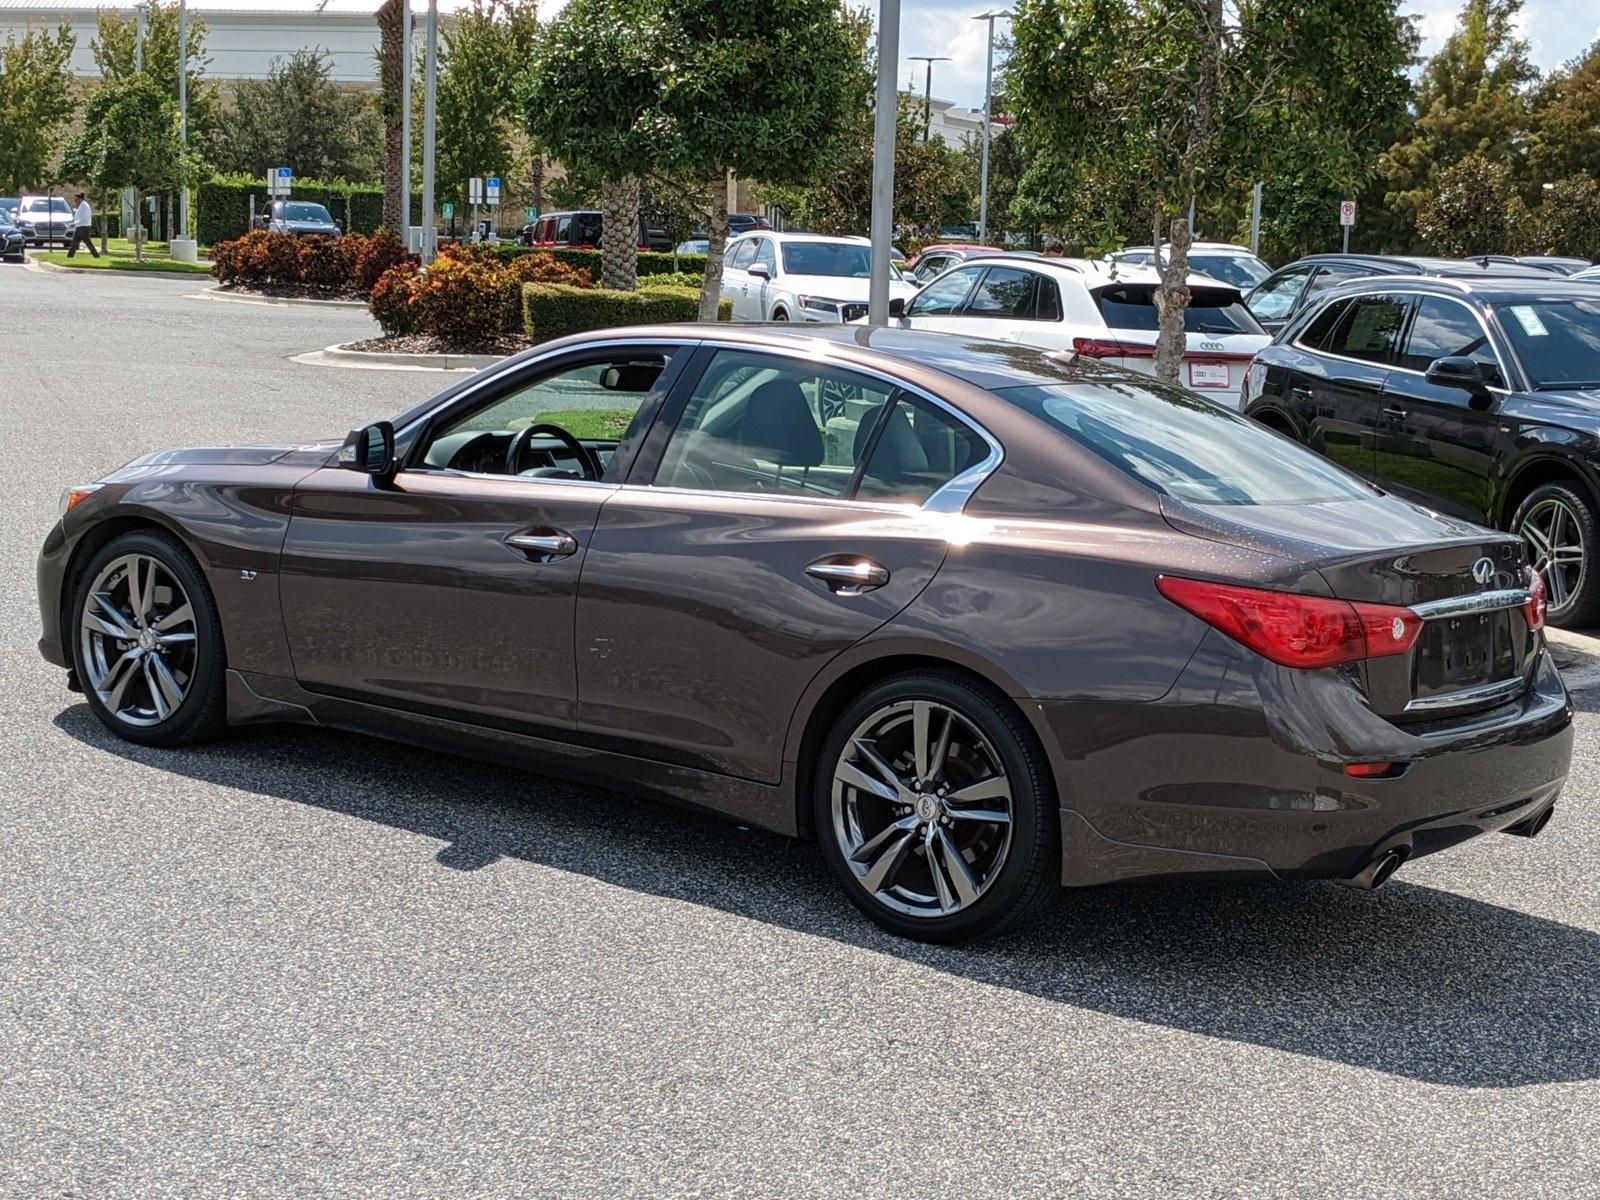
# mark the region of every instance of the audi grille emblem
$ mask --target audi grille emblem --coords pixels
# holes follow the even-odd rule
[[[1475,581],[1481,585],[1488,585],[1495,575],[1495,567],[1493,561],[1488,557],[1482,557],[1475,562],[1472,567],[1472,575]]]

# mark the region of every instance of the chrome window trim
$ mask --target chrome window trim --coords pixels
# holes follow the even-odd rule
[[[1500,362],[1503,376],[1507,357],[1475,309],[1459,297],[1443,295],[1437,292],[1410,288],[1380,288],[1370,291],[1346,292],[1326,300],[1322,304],[1387,295],[1430,296],[1458,304],[1472,314]],[[1304,315],[1308,318],[1290,346],[1305,353],[1374,368],[1396,371],[1423,378],[1427,373],[1393,363],[1356,358],[1306,346],[1299,340],[1321,310],[1320,304],[1315,310],[1308,309]],[[1488,392],[1507,397],[1515,389],[1486,385]]]
[[[873,378],[930,403],[978,435],[990,449],[983,460],[946,481],[919,506],[922,511],[934,513],[961,513],[975,491],[1004,462],[1004,451],[998,440],[972,417],[947,401],[880,368],[860,365],[831,354],[832,344],[824,343],[818,347],[822,353],[793,346],[771,346],[706,338],[699,343],[700,348],[772,355],[814,363],[820,360],[842,369]],[[785,494],[711,489],[664,487],[660,489],[702,495],[746,496],[764,500],[778,498]],[[844,505],[886,507],[873,501],[850,498],[791,496],[794,500]],[[656,487],[653,483],[636,486]]]
[[[1434,712],[1484,704],[1516,696],[1526,688],[1528,681],[1520,676],[1512,679],[1453,692],[1414,699],[1405,705],[1403,713]]]
[[[1525,606],[1532,596],[1526,588],[1512,588],[1475,593],[1415,604],[1409,606],[1422,620],[1427,621]]]

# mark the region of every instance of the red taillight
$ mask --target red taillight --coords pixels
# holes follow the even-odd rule
[[[1074,350],[1081,356],[1093,358],[1115,358],[1120,357],[1143,358],[1153,358],[1155,354],[1155,346],[1109,339],[1085,337],[1074,337],[1073,342]]]
[[[1386,761],[1377,762],[1354,762],[1345,764],[1343,770],[1346,775],[1353,778],[1385,778],[1398,773],[1402,764]]]
[[[1161,595],[1270,660],[1285,666],[1309,669],[1404,653],[1414,644],[1422,628],[1421,618],[1410,608],[1288,593],[1159,575],[1156,584]]]
[[[1541,574],[1531,566],[1525,569],[1528,580],[1529,597],[1523,607],[1523,611],[1530,630],[1540,630],[1546,623],[1548,604],[1547,588]]]

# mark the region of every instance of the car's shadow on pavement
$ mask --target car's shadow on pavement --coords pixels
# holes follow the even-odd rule
[[[1600,1078],[1594,1003],[1600,992],[1600,935],[1428,887],[1397,881],[1373,895],[1326,884],[1169,883],[1068,891],[1039,924],[1003,940],[956,948],[931,947],[887,936],[861,918],[840,894],[814,846],[741,828],[708,816],[556,779],[336,732],[300,727],[248,727],[208,745],[173,751],[136,747],[110,735],[80,703],[55,718],[58,728],[95,748],[184,776],[379,822],[439,840],[440,867],[468,871],[508,857],[846,942],[961,977],[1112,1015],[1322,1058],[1430,1083],[1467,1087],[1505,1087]]]

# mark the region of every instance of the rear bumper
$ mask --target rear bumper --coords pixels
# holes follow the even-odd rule
[[[1571,705],[1552,660],[1541,650],[1528,691],[1514,702],[1431,729],[1407,731],[1370,712],[1355,689],[1331,672],[1287,672],[1236,650],[1222,635],[1210,634],[1171,693],[1148,705],[1047,701],[1040,707],[1063,752],[1057,762],[1062,809],[1063,883],[1085,885],[1140,877],[1218,875],[1275,878],[1346,878],[1389,849],[1411,857],[1443,850],[1480,833],[1520,824],[1552,804],[1566,781],[1572,752]],[[1390,761],[1407,764],[1394,778],[1356,779],[1344,775],[1345,762]]]

